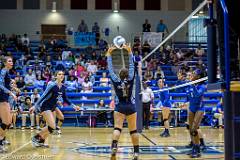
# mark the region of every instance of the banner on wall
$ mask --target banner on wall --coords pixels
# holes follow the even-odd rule
[[[83,46],[96,45],[96,37],[95,33],[91,32],[75,32],[74,35],[74,42],[75,46]]]
[[[146,42],[144,41],[148,41],[148,42],[151,47],[155,47],[159,45],[162,41],[162,33],[160,32],[156,33],[158,32],[143,32],[143,39],[142,43]]]

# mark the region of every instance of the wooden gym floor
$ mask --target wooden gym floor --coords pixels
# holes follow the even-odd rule
[[[12,144],[8,147],[8,153],[4,154],[0,154],[0,160],[7,159],[21,159],[25,160],[29,159],[61,160],[74,160],[78,159],[83,160],[110,160],[110,149],[112,128],[86,128],[68,127],[64,127],[62,131],[62,135],[51,135],[46,142],[50,145],[50,148],[33,148],[30,142],[31,137],[37,132],[28,130],[23,131],[18,129],[9,131],[7,138]],[[186,153],[190,149],[184,148],[189,142],[189,136],[187,130],[184,128],[176,128],[170,129],[171,137],[167,138],[163,138],[159,136],[160,132],[164,129],[160,128],[152,128],[149,130],[144,130],[140,137],[140,153],[141,151],[140,160],[184,160],[191,159]],[[224,158],[223,151],[223,129],[212,129],[207,127],[202,129],[207,146],[207,150],[202,155],[201,159],[214,159],[218,160]],[[131,142],[128,131],[125,127],[120,138],[118,154],[117,160],[130,160],[132,151]]]

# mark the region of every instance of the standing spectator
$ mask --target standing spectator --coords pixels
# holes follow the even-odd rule
[[[157,26],[156,32],[162,32],[162,38],[164,38],[165,31],[168,35],[169,32],[166,24],[164,24],[162,18]]]
[[[143,85],[143,89],[141,93],[142,93],[143,110],[143,126],[145,126],[145,129],[149,129],[149,125],[150,111],[150,107],[152,102],[153,104],[154,95],[152,89],[148,86],[147,82],[144,82]]]
[[[78,32],[88,32],[88,28],[87,24],[85,24],[84,20],[81,20],[81,22],[78,27]]]
[[[30,43],[30,40],[26,33],[25,33],[21,39],[21,42],[23,46],[28,47]]]
[[[32,72],[32,69],[29,69],[27,74],[25,75],[24,80],[27,86],[32,86],[36,80],[36,76],[35,73]]]
[[[143,31],[144,32],[151,32],[151,24],[149,24],[148,19],[145,19],[145,23],[142,25]]]
[[[96,21],[92,27],[92,32],[95,33],[96,37],[96,44],[97,46],[100,38],[100,28],[97,22]]]

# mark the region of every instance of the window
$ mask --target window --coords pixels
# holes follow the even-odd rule
[[[144,0],[144,10],[160,10],[161,8],[161,0]]]
[[[171,10],[182,10],[180,11],[185,10],[185,0],[168,0],[168,9]]]
[[[120,10],[136,10],[136,0],[120,0]]]
[[[112,0],[104,0],[104,4],[102,0],[95,0],[95,9],[107,9],[111,10],[112,8]]]
[[[24,0],[23,3],[23,9],[40,9],[40,0]]]
[[[0,0],[0,9],[17,9],[17,0]]]
[[[71,0],[71,9],[78,9],[87,10],[87,0]]]
[[[188,26],[189,38],[189,42],[205,42],[206,44],[207,40],[207,29],[208,28],[204,27],[204,19],[207,17],[200,17],[196,18],[193,18],[189,21]]]
[[[56,2],[56,9],[58,10],[62,10],[63,8],[63,0],[47,0],[46,3],[47,1],[47,5],[46,6],[48,10],[52,10],[52,6],[53,2]]]

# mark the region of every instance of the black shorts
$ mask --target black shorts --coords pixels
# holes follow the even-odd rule
[[[132,114],[136,112],[136,109],[134,104],[128,103],[120,103],[116,105],[115,110],[115,111],[123,114],[127,116]]]

